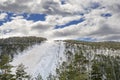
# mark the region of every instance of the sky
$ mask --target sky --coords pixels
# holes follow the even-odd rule
[[[0,0],[0,38],[4,38],[18,36],[31,36],[44,37],[48,39],[73,39],[91,41],[120,41],[120,0]]]

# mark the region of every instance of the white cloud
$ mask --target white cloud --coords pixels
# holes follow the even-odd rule
[[[5,13],[0,13],[0,21],[3,21],[7,16],[7,14]]]
[[[53,24],[58,25],[63,25],[71,21],[76,20],[78,20],[83,17],[76,15],[64,17],[59,15],[48,15],[50,16],[46,16],[46,21]]]
[[[95,38],[101,40],[120,40],[120,38],[118,35],[120,34],[119,30],[120,32],[120,0],[110,0],[112,1],[104,0],[65,0],[67,4],[61,5],[60,0],[35,0],[37,1],[31,0],[4,0],[0,0],[0,10],[3,11],[9,11],[17,13],[21,13],[25,12],[32,13],[40,13],[47,14],[46,19],[45,21],[36,21],[38,22],[29,21],[23,18],[22,16],[12,17],[13,20],[10,22],[4,23],[0,28],[2,37],[3,36],[14,36],[18,34],[19,36],[22,35],[30,35],[41,36],[46,37],[50,39],[64,39],[73,38],[71,39],[86,37],[90,37]],[[68,26],[64,28],[60,29],[54,29],[55,25],[62,25],[74,20],[77,20],[81,18],[84,17],[85,19],[85,21],[81,23]],[[106,18],[101,16],[101,14],[106,14],[104,13],[109,13],[113,16]],[[3,30],[8,30],[9,33],[9,31],[8,29],[12,29],[12,31],[10,33],[2,34],[5,31]],[[84,14],[83,16],[79,14]]]
[[[11,36],[12,36],[19,34],[23,34],[21,35],[26,34],[24,35],[30,34],[28,32],[30,29],[28,25],[32,24],[32,21],[27,21],[23,19],[15,19],[10,22],[4,23],[0,28],[1,32],[1,36],[0,37]],[[11,30],[10,33],[8,32],[7,31],[7,30]]]
[[[21,16],[17,16],[15,17],[11,17],[12,21],[13,20],[23,19],[25,17]]]
[[[48,30],[51,30],[55,27],[53,25],[48,23],[48,22],[39,21],[35,22],[31,20],[29,21],[20,16],[19,16],[12,18],[13,20],[9,22],[3,24],[0,28],[0,38],[10,37],[11,35],[11,37],[14,36],[42,36],[43,33]]]

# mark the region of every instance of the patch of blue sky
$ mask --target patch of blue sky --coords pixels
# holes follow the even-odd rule
[[[7,22],[12,20],[11,16],[12,18],[15,14],[11,12],[6,12],[8,15],[5,21]]]
[[[46,14],[40,14],[30,13],[32,14],[28,13],[24,13],[16,15],[19,16],[17,15],[22,16],[25,18],[23,19],[29,20],[33,20],[34,22],[39,21],[45,21]]]
[[[101,16],[107,18],[112,16],[112,14],[110,13],[104,13],[102,14],[101,15]]]
[[[40,21],[45,21],[46,14],[30,14],[28,18],[27,19],[27,20]]]
[[[74,20],[67,23],[63,25],[56,25],[55,28],[56,29],[67,27],[71,25],[76,25],[86,20],[83,18],[78,19],[80,20]]]
[[[8,22],[12,20],[11,17],[12,15],[13,17],[14,13],[9,12],[5,12],[3,13],[7,13],[7,17],[3,20],[0,21],[0,26],[4,24],[2,23],[4,23]]]
[[[61,4],[63,5],[66,4],[66,0],[61,0]]]
[[[75,40],[86,41],[91,42],[98,41],[95,39],[90,37],[87,37],[83,38],[79,38]]]
[[[0,26],[3,25],[4,21],[0,21]]]
[[[35,22],[38,21],[45,21],[46,14],[33,14],[25,13],[17,14],[10,12],[3,12],[8,14],[7,15],[7,16],[4,20],[0,21],[0,26],[4,24],[2,23],[5,23],[13,20],[12,19],[11,17],[23,16],[23,18],[27,20],[31,20]],[[1,13],[3,13],[2,11]]]
[[[94,2],[93,1],[90,5],[90,6],[84,8],[86,14],[90,12],[94,9],[96,9],[101,8],[101,7],[100,3]]]

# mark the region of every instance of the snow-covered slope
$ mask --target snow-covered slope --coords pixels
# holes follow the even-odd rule
[[[23,64],[27,67],[27,70],[26,71],[31,75],[34,77],[35,77],[40,73],[42,76],[44,80],[49,74],[50,73],[55,74],[55,71],[56,67],[60,64],[58,63],[64,60],[65,60],[64,56],[63,52],[64,54],[64,48],[65,50],[64,43],[60,41],[54,42],[56,41],[47,41],[45,42],[44,42],[39,45],[35,45],[31,48],[30,48],[22,53],[18,55],[15,57],[14,58],[12,63],[11,64],[15,66],[16,66],[22,63]]]
[[[71,80],[74,80],[74,78],[79,77],[75,75],[75,74],[77,74],[85,76],[85,79],[80,79],[83,80],[91,80],[95,78],[95,80],[98,80],[100,77],[100,80],[114,80],[119,79],[120,65],[120,52],[119,45],[118,45],[115,43],[95,43],[91,43],[75,41],[45,41],[38,45],[39,44],[37,44],[26,50],[18,55],[16,55],[11,63],[12,65],[16,66],[22,63],[23,64],[27,67],[26,71],[33,77],[35,77],[39,74],[42,76],[43,80],[47,80],[46,77],[48,77],[50,73],[57,76],[57,78],[57,79],[54,80],[62,80],[60,79],[58,79],[58,77],[60,78],[62,73],[67,70],[68,72],[64,77],[65,77],[69,80],[69,76],[68,78],[69,74],[71,77]],[[75,71],[75,73],[73,73],[69,72],[71,69],[74,69],[71,71]],[[56,67],[58,71],[59,69],[59,73],[57,75],[56,72]],[[79,72],[79,70],[82,70],[84,72]],[[100,75],[97,77],[95,77],[95,75]],[[80,69],[76,71],[77,68]],[[71,68],[70,67],[72,64],[72,68]],[[112,44],[112,46],[109,45]],[[82,69],[83,67],[84,69],[84,70]],[[72,76],[73,74],[74,74],[74,76]],[[80,78],[76,79],[78,80]],[[64,60],[64,65],[63,63]],[[113,45],[114,44],[116,45]],[[77,66],[76,65],[77,63]]]

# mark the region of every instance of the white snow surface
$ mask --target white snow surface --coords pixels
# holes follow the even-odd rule
[[[48,41],[44,42],[39,45],[35,45],[31,48],[21,53],[15,57],[14,56],[13,62],[10,63],[14,66],[16,66],[22,63],[23,64],[24,64],[26,68],[27,66],[26,72],[34,77],[35,77],[39,74],[41,74],[42,78],[45,80],[46,80],[46,78],[49,74],[50,73],[54,74],[56,73],[55,71],[57,67],[61,62],[65,60],[64,49],[65,49],[64,42],[60,41]]]

